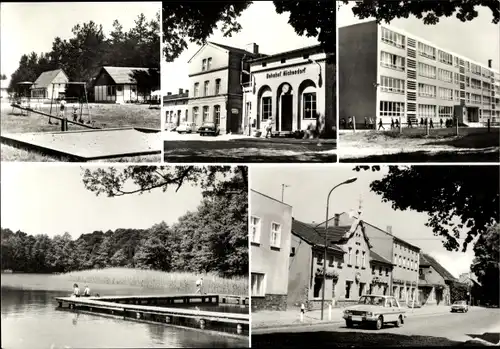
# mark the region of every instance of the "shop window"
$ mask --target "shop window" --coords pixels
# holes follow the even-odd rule
[[[262,100],[262,120],[265,121],[272,117],[272,97],[263,97]]]
[[[316,105],[316,94],[317,93],[314,92],[310,93],[304,93],[303,96],[304,109],[303,116],[304,119],[316,119],[317,112]]]
[[[252,296],[263,296],[265,295],[264,284],[264,280],[265,274],[259,273],[253,273],[252,271],[251,276],[251,284]]]

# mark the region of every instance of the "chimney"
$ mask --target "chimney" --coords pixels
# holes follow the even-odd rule
[[[387,231],[391,236],[392,234],[392,226],[387,226]]]
[[[334,226],[336,227],[340,226],[339,225],[340,214],[335,214],[334,219]]]
[[[251,43],[246,45],[246,50],[252,53],[257,54],[259,53],[259,46],[255,43]]]
[[[171,96],[173,94],[171,92],[167,92],[167,96]]]
[[[179,88],[179,95],[182,94],[183,94],[183,89],[181,88]]]
[[[488,62],[488,68],[492,68],[492,59],[489,59]]]

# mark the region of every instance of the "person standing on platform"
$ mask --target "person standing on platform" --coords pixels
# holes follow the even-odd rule
[[[266,124],[265,131],[266,129],[266,134],[265,138],[272,137],[272,118],[269,118]]]
[[[196,285],[197,289],[196,293],[203,294],[203,289],[202,291],[203,285],[203,277],[201,277],[196,281]]]

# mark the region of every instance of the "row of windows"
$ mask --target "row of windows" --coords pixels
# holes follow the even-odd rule
[[[250,241],[254,243],[260,243],[261,235],[261,219],[255,216],[251,216],[250,229]],[[269,232],[270,236],[270,247],[280,248],[281,244],[281,223],[271,222],[271,228]]]
[[[308,93],[303,93],[303,111],[302,115],[303,119],[315,120],[317,116],[317,101],[316,92],[310,92]],[[267,96],[262,98],[261,102],[262,108],[262,121],[266,121],[272,118],[272,97]]]
[[[452,54],[447,53],[443,51],[439,50],[438,53],[438,57],[439,61],[446,64],[451,65],[453,64],[453,58]]]
[[[473,78],[471,78],[470,81],[470,87],[474,89],[481,89],[481,81]],[[469,86],[468,84],[467,86]]]
[[[408,258],[404,257],[400,255],[398,257],[397,253],[395,256],[395,260],[397,264],[397,266],[403,268],[407,268],[411,270],[415,270],[415,272],[418,268],[418,262]]]
[[[361,264],[360,261],[360,251],[358,250],[356,250],[355,255],[355,266],[365,268],[366,266],[366,252],[364,251],[362,251],[361,256]],[[352,265],[352,249],[350,246],[348,249],[347,259],[347,263],[348,265]]]
[[[418,65],[418,74],[423,77],[434,79],[436,78],[436,67],[431,65],[426,64],[421,62],[419,62]]]
[[[405,59],[404,57],[389,53],[382,51],[381,54],[381,65],[384,67],[390,68],[402,71],[406,70],[405,69]]]
[[[438,79],[442,81],[452,83],[453,81],[453,72],[443,69],[439,68],[441,69],[438,69]]]
[[[210,80],[209,82],[208,80],[204,82],[203,89],[203,96],[209,96],[210,94]],[[215,89],[214,93],[215,95],[219,95],[220,93],[221,79],[216,79],[215,82]],[[194,92],[193,96],[196,97],[200,97],[199,92],[200,87],[198,82],[194,84]]]
[[[436,49],[433,47],[420,42],[418,44],[418,49],[419,55],[434,60],[436,59]]]
[[[383,273],[382,267],[380,265],[378,268],[379,273],[378,273],[381,277]],[[376,266],[372,266],[372,274],[375,275],[376,273]],[[389,268],[385,268],[385,276],[389,276]]]
[[[221,109],[220,105],[214,105],[213,110],[213,120],[216,124],[220,124],[220,117]],[[209,106],[202,106],[202,122],[209,121],[209,113],[210,109]],[[174,115],[175,115],[174,111],[166,111],[166,122],[174,122]],[[199,107],[193,107],[192,111],[193,119],[196,122],[198,119],[200,112]],[[185,110],[185,113],[183,121],[187,121],[188,117],[188,110]],[[182,115],[180,110],[178,110],[176,116],[180,119]]]
[[[393,78],[391,77],[381,76],[380,81],[380,85],[381,91],[386,92],[391,92],[404,94],[405,90],[405,80],[401,79]]]
[[[405,46],[405,36],[402,35],[383,27],[382,26],[381,33],[381,40],[386,43],[394,46],[400,48],[404,48]]]
[[[445,100],[453,100],[453,89],[444,88],[440,87],[439,90],[439,98]]]
[[[380,101],[380,116],[397,117],[402,117],[404,116],[405,104],[404,102]]]

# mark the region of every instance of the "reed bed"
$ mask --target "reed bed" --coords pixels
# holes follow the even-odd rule
[[[128,268],[106,268],[104,269],[93,269],[66,273],[57,275],[57,277],[67,279],[75,282],[95,284],[120,285],[135,286],[147,289],[162,289],[169,293],[180,294],[195,293],[196,289],[195,281],[203,275],[203,291],[207,293],[225,294],[247,296],[248,294],[248,278],[243,277],[225,278],[211,274],[197,274],[185,272],[165,272],[153,270],[148,270]]]

